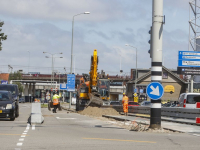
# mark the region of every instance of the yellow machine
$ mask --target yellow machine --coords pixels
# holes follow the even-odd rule
[[[89,76],[85,74],[84,73],[83,78],[80,79],[80,83],[77,90],[78,92],[77,97],[77,101],[76,106],[77,110],[80,110],[80,106],[86,107],[89,106],[95,106],[100,107],[103,105],[104,101],[108,101],[110,98],[109,99],[110,91],[110,81],[109,79],[101,78],[98,77],[97,69],[98,65],[98,61],[97,50],[94,50],[93,55],[92,57],[91,55],[91,64],[90,69]]]

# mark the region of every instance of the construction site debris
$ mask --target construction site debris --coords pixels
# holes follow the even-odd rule
[[[115,109],[111,108],[105,108],[91,107],[90,106],[88,107],[82,111],[79,112],[80,114],[85,115],[96,117],[102,117],[102,115],[119,115],[119,111],[118,113]]]

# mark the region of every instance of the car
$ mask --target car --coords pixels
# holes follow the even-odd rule
[[[10,91],[14,100],[15,100],[16,113],[15,117],[18,117],[19,115],[19,106],[18,108],[19,104],[18,106],[19,102],[19,96],[21,96],[21,94],[19,94],[19,92],[18,85],[14,84],[0,84],[0,90]]]
[[[11,121],[14,121],[18,114],[18,103],[13,97],[10,91],[6,91],[0,90],[0,118],[10,118]]]
[[[151,102],[149,101],[144,101],[139,105],[142,106],[151,106]]]
[[[179,96],[178,103],[178,107],[183,107],[192,108],[196,108],[196,102],[200,102],[200,93],[183,93]]]
[[[128,106],[140,106],[139,103],[131,101],[129,101],[128,104]]]
[[[19,103],[25,103],[25,99],[23,98],[19,98]]]
[[[120,101],[110,101],[110,106],[117,106],[121,105]]]

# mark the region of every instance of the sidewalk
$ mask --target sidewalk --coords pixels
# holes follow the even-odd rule
[[[174,122],[170,122],[164,121],[162,119],[161,123],[161,127],[168,130],[181,132],[186,133],[200,133],[200,126],[187,124],[178,123]],[[110,118],[123,121],[134,121],[138,123],[145,124],[149,125],[150,123],[150,118],[142,118],[138,116],[117,116],[103,115],[103,117]],[[173,119],[172,117],[171,120]],[[184,120],[186,119],[181,119]]]

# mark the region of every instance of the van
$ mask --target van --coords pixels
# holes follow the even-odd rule
[[[15,106],[16,104],[15,108],[16,106],[16,113],[15,117],[18,117],[19,115],[19,99],[20,93],[19,95],[18,85],[14,84],[0,84],[0,90],[9,91],[10,91],[14,100],[15,102],[16,100]]]
[[[179,97],[179,102],[178,106],[181,107],[192,108],[196,108],[196,102],[200,102],[200,93],[182,93]]]

